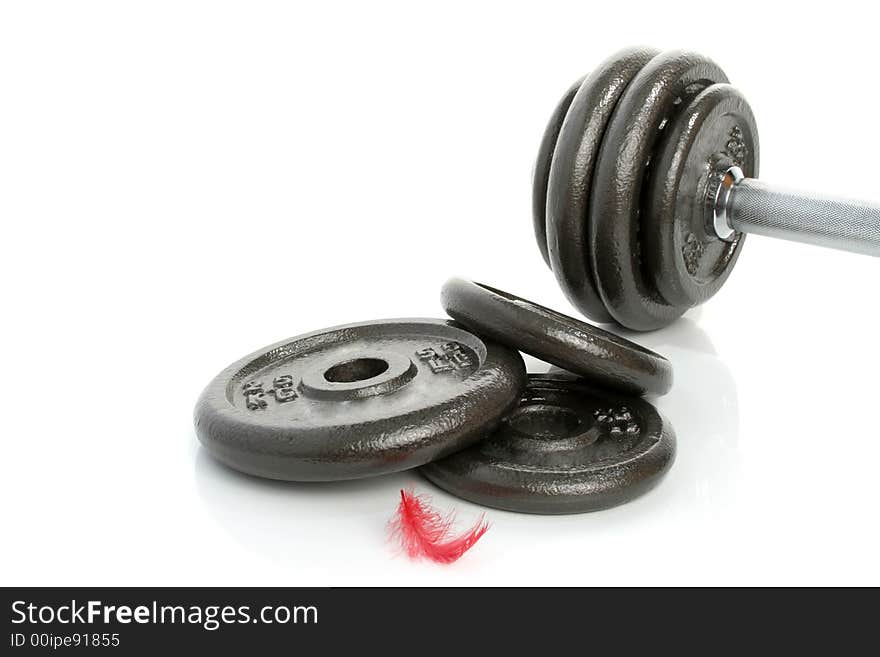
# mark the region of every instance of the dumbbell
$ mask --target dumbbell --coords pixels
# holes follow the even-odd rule
[[[779,189],[758,181],[759,145],[755,118],[746,100],[715,63],[699,54],[634,48],[618,52],[567,91],[552,114],[540,146],[533,182],[533,219],[538,246],[569,300],[583,314],[599,323],[617,323],[629,329],[646,331],[663,327],[715,294],[726,280],[740,255],[746,234],[752,233],[880,256],[880,206]]]

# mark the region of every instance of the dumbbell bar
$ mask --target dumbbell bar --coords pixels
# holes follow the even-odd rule
[[[697,54],[636,48],[619,52],[568,90],[551,117],[539,150],[533,189],[533,215],[538,245],[566,295],[582,313],[598,322],[615,322],[634,330],[652,330],[666,325],[715,294],[725,282],[739,256],[746,233],[756,233],[880,256],[880,207],[775,190],[757,181],[759,157],[757,126],[748,103],[714,62]]]
[[[758,180],[746,178],[738,167],[731,167],[725,174],[714,203],[714,229],[721,239],[730,240],[738,233],[757,234],[880,257],[880,206],[851,200],[829,198],[803,192],[782,190],[768,185]]]

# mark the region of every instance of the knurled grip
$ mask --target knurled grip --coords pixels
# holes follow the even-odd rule
[[[857,201],[841,199],[825,198],[807,193],[774,188],[756,179],[743,178],[730,188],[726,204],[726,213],[730,227],[739,232],[769,236],[875,256],[880,256],[880,206]]]

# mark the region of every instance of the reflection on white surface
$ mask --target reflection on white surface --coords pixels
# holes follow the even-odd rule
[[[740,460],[738,452],[739,416],[737,385],[726,364],[716,356],[714,346],[708,335],[689,319],[681,319],[672,326],[638,338],[644,345],[661,353],[673,363],[675,383],[669,394],[653,401],[674,426],[678,444],[678,456],[670,475],[673,485],[670,492],[676,499],[674,503],[704,506],[707,513],[716,513],[720,505],[728,505],[736,493],[737,472]]]
[[[299,546],[311,551],[315,539],[328,546],[328,559],[337,558],[330,554],[337,547],[343,547],[353,541],[360,543],[381,543],[384,539],[384,524],[396,506],[398,491],[418,478],[410,472],[352,481],[299,483],[268,480],[240,473],[225,466],[211,457],[205,449],[200,447],[195,457],[195,478],[198,491],[207,509],[234,539],[250,550],[280,562],[295,559]]]
[[[491,510],[487,513],[496,525],[524,531],[551,526],[562,536],[638,527],[665,509],[710,515],[735,495],[739,422],[736,384],[724,363],[715,356],[711,340],[696,324],[686,319],[650,335],[631,336],[670,359],[675,369],[675,385],[668,395],[652,401],[674,426],[678,448],[676,460],[664,481],[647,495],[615,509],[584,515],[543,517]],[[412,471],[365,480],[324,483],[297,483],[270,481],[241,474],[218,463],[201,447],[195,458],[195,478],[200,497],[214,518],[243,546],[277,561],[295,560],[298,546],[306,547],[319,533],[329,552],[340,552],[327,558],[344,558],[345,546],[354,541],[362,545],[384,549],[384,524],[395,508],[399,488],[412,484],[429,491],[447,507],[456,506],[478,514],[482,509],[441,492]],[[548,365],[527,356],[529,371],[547,371]]]

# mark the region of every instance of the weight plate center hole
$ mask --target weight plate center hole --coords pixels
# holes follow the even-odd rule
[[[368,380],[376,377],[386,372],[389,368],[389,363],[383,359],[377,358],[359,358],[339,363],[331,367],[324,372],[324,376],[325,380],[331,383],[351,383]]]

